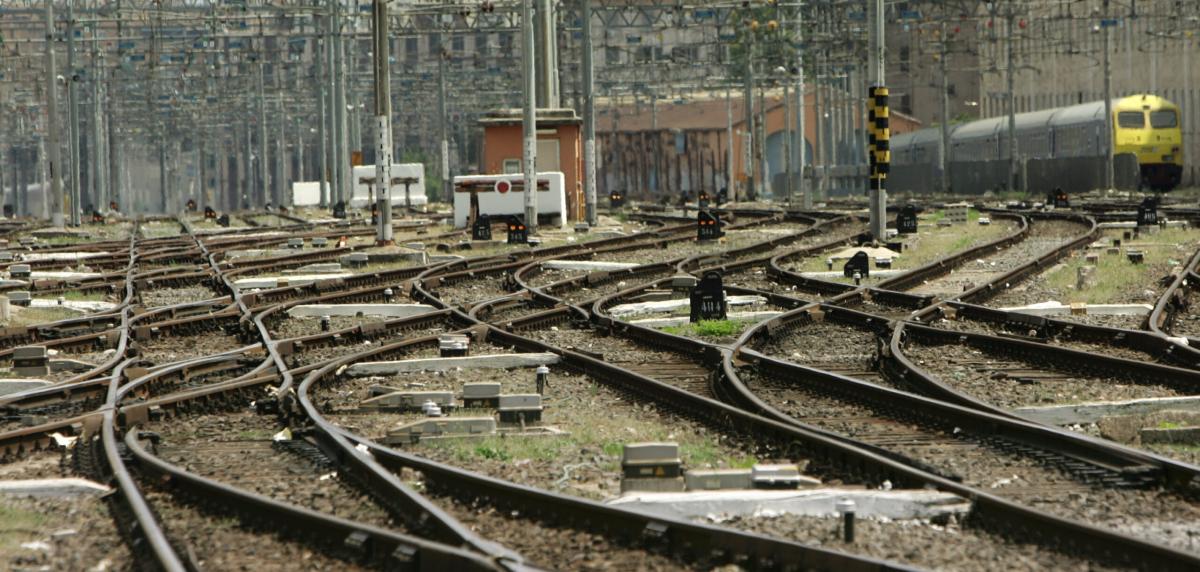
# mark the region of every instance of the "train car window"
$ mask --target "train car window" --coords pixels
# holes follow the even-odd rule
[[[1151,126],[1154,128],[1174,128],[1178,126],[1177,113],[1173,110],[1151,111],[1150,116]]]
[[[1121,128],[1145,128],[1145,121],[1144,114],[1138,110],[1133,112],[1122,112],[1118,113],[1118,123]]]

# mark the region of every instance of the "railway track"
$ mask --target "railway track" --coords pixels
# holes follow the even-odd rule
[[[1081,436],[1068,440],[973,402],[956,406],[907,393],[912,390],[956,402],[966,396],[937,391],[893,349],[906,318],[940,319],[948,308],[970,315],[969,303],[932,303],[932,297],[790,280],[775,269],[779,257],[804,256],[843,242],[854,227],[833,224],[822,234],[765,233],[779,213],[743,213],[747,230],[714,253],[668,258],[634,272],[537,279],[537,261],[557,257],[626,256],[682,233],[668,217],[660,234],[368,273],[327,284],[238,292],[232,280],[329,259],[332,251],[229,264],[224,254],[255,239],[201,237],[185,224],[177,237],[129,240],[121,284],[126,300],[108,321],[90,320],[79,340],[54,340],[66,349],[103,343],[115,356],[102,370],[5,403],[13,412],[62,407],[46,424],[0,432],[0,448],[17,457],[44,446],[51,430],[80,436],[82,463],[115,487],[112,514],[136,535],[140,560],[167,569],[265,560],[263,554],[326,569],[386,567],[415,562],[423,569],[509,569],[652,566],[658,570],[737,565],[747,568],[894,569],[906,566],[957,567],[953,556],[973,547],[1000,561],[1055,567],[1096,566],[1100,546],[1113,564],[1188,570],[1198,560],[1167,522],[1197,520],[1180,481],[1188,472]],[[965,520],[943,523],[952,536],[925,527],[915,534],[884,523],[866,523],[869,540],[844,546],[824,532],[830,522],[809,517],[708,522],[655,517],[596,501],[616,488],[609,444],[634,438],[585,434],[597,410],[650,438],[684,438],[689,460],[702,466],[714,451],[721,463],[744,458],[796,462],[827,483],[937,487],[973,501]],[[550,420],[570,427],[583,446],[522,464],[474,457],[500,454],[489,445],[460,458],[453,448],[416,449],[379,444],[394,419],[352,411],[372,382],[343,379],[342,367],[356,362],[431,354],[438,333],[467,331],[487,353],[547,350],[561,356],[551,385]],[[758,292],[784,314],[735,339],[706,342],[615,319],[607,309],[663,285],[675,272],[724,270],[734,293]],[[427,302],[445,309],[415,319],[341,319],[327,332],[286,315],[297,304],[400,301]],[[1158,356],[1161,366],[1186,364],[1187,351],[1172,356],[1157,333],[1119,339],[1114,347]],[[785,336],[796,316],[810,316],[813,309],[871,320],[833,329],[834,318],[790,340]],[[1116,330],[1083,328],[1061,345],[1098,352]],[[410,378],[429,387],[468,380],[464,374]],[[837,335],[847,351],[815,352],[812,346]],[[132,261],[143,255],[162,268],[138,274]],[[1062,333],[1054,322],[1040,325],[1039,336]],[[134,317],[132,299],[155,309]],[[286,426],[293,433],[279,444],[270,438]],[[246,550],[219,552],[224,542],[238,542]],[[1100,515],[1090,508],[1106,503],[1118,509]],[[207,301],[181,300],[208,291]],[[170,234],[162,223],[151,234]]]

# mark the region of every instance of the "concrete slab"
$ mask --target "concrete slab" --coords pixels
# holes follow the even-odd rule
[[[295,254],[295,251],[290,249],[245,249],[243,250],[231,250],[226,253],[226,258],[229,259],[253,257],[268,257],[285,256]]]
[[[839,260],[848,260],[860,251],[866,252],[868,256],[872,261],[878,258],[888,258],[895,259],[899,258],[903,255],[885,247],[867,247],[850,247],[826,256],[826,258],[831,258],[836,261]]]
[[[365,316],[399,318],[417,316],[438,310],[432,306],[421,304],[309,304],[296,306],[288,310],[288,314],[293,317],[356,316],[360,313]]]
[[[898,276],[911,270],[893,269],[882,269],[870,268],[870,278],[888,278]],[[840,270],[834,271],[810,272],[801,273],[804,277],[824,279],[837,278],[844,278],[844,273]]]
[[[62,478],[58,479],[2,480],[0,480],[0,495],[67,498],[89,495],[102,495],[108,493],[112,490],[108,487],[86,479],[78,478]]]
[[[1038,316],[1051,316],[1070,315],[1074,309],[1082,308],[1084,313],[1090,315],[1148,315],[1154,307],[1148,304],[1096,304],[1074,305],[1064,305],[1056,301],[1049,301],[1025,306],[999,308],[1003,311],[1020,313]]]
[[[649,327],[654,327],[677,326],[689,323],[689,316],[677,316],[679,317],[659,318],[652,318],[629,321],[633,324]],[[752,311],[748,312],[729,312],[726,317],[732,321],[759,321],[776,317],[784,313],[780,311]]]
[[[319,274],[248,278],[238,280],[233,283],[239,290],[260,288],[274,288],[279,286],[281,281],[290,286],[306,286],[319,281],[352,277],[353,273],[340,273],[338,274]]]
[[[588,260],[549,260],[542,264],[543,268],[549,269],[562,270],[599,271],[607,271],[629,269],[637,266],[639,264]]]
[[[51,382],[45,380],[20,378],[16,379],[10,378],[0,379],[0,396],[12,394],[28,390],[40,388],[51,384]]]
[[[1142,443],[1175,444],[1183,444],[1192,445],[1200,442],[1200,427],[1192,426],[1168,428],[1144,428],[1139,431],[1139,435]]]
[[[31,280],[80,280],[97,278],[103,275],[99,273],[89,272],[42,271],[33,271],[31,274]]]
[[[652,493],[636,492],[623,495],[606,503],[652,515],[688,519],[712,517],[725,518],[736,516],[753,517],[765,517],[789,514],[804,516],[833,516],[837,514],[834,505],[838,500],[849,499],[855,502],[857,516],[898,520],[925,519],[948,514],[963,514],[970,510],[970,501],[951,494],[927,490],[899,490],[885,491],[861,489],[818,488],[785,491],[763,490],[737,490],[676,493]]]
[[[1051,425],[1065,425],[1094,423],[1104,418],[1116,416],[1144,415],[1167,410],[1183,410],[1200,412],[1200,396],[1153,398],[1107,402],[1094,402],[1066,405],[1015,408],[1012,412],[1028,420]]]
[[[1130,221],[1128,222],[1109,222],[1099,223],[1098,227],[1102,229],[1130,229],[1138,227],[1135,221]],[[1184,220],[1177,220],[1175,221],[1167,221],[1167,227],[1186,227],[1188,223]]]
[[[690,307],[690,300],[686,298],[677,299],[621,304],[611,307],[608,312],[615,317],[619,317],[639,314],[669,312],[682,308]],[[726,301],[729,306],[737,306],[767,303],[767,298],[757,295],[737,295],[726,297]]]
[[[343,274],[345,271],[340,263],[317,263],[303,266],[295,269],[284,270],[283,273],[289,275],[324,274]]]
[[[82,313],[91,313],[112,310],[116,308],[117,304],[111,302],[101,301],[63,300],[62,304],[58,303],[57,299],[45,299],[33,298],[30,307],[39,308],[63,308],[78,311]]]
[[[22,260],[27,262],[34,261],[64,261],[73,262],[87,259],[110,256],[110,252],[63,252],[45,253],[30,252],[26,253],[21,253]]]
[[[552,353],[518,353],[516,354],[497,354],[442,358],[431,358],[407,360],[356,363],[346,368],[345,374],[351,376],[389,375],[425,371],[444,371],[458,368],[465,369],[494,369],[527,368],[558,363],[561,357]]]

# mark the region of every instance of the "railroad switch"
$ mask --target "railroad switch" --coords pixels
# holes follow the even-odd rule
[[[462,400],[464,408],[490,408],[494,409],[499,407],[499,403],[501,391],[501,384],[498,382],[476,382],[463,384]]]
[[[12,305],[26,307],[30,306],[32,302],[32,298],[30,292],[26,291],[10,291],[6,295]]]
[[[467,335],[461,334],[443,334],[438,336],[439,357],[461,357],[469,355],[469,347],[470,339]]]
[[[45,346],[22,346],[14,349],[12,354],[13,370],[16,375],[27,377],[43,376],[48,374],[50,370],[47,350]]]
[[[31,266],[28,264],[14,264],[9,266],[9,274],[12,279],[21,280],[26,280],[31,278]]]

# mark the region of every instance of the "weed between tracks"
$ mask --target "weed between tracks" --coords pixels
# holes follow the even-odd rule
[[[739,335],[750,325],[754,323],[750,321],[720,320],[702,320],[697,322],[674,326],[665,326],[660,329],[670,334],[688,337],[721,338],[725,338]]]
[[[491,461],[520,465],[532,463],[568,464],[563,460],[585,455],[602,472],[618,473],[623,448],[628,442],[671,441],[679,443],[681,459],[688,468],[749,468],[758,461],[754,456],[736,451],[718,442],[716,435],[686,431],[682,426],[673,426],[658,419],[646,419],[625,408],[597,407],[548,408],[547,424],[561,428],[570,433],[560,437],[532,436],[499,436],[476,440],[447,439],[426,441],[420,446],[437,457],[447,457],[465,466],[478,461]],[[595,384],[589,384],[589,395],[596,395],[604,391]],[[551,415],[556,408],[561,411],[559,415]]]
[[[920,216],[919,232],[915,235],[905,235],[904,241],[907,247],[893,262],[892,269],[912,269],[920,267],[955,253],[999,239],[1015,232],[1015,223],[1007,220],[994,220],[991,225],[981,226],[977,223],[981,213],[972,209],[968,211],[968,221],[964,224],[957,224],[947,227],[936,226],[936,222],[945,216],[944,212],[938,211]],[[829,270],[824,256],[813,256],[793,265],[792,270],[799,272],[824,272]],[[849,278],[835,277],[830,279],[843,282],[852,282]],[[834,270],[839,270],[845,261],[835,261]]]
[[[1094,279],[1082,289],[1076,288],[1079,269],[1089,265],[1081,253],[1046,273],[1040,289],[1048,296],[1056,296],[1059,302],[1096,304],[1142,302],[1152,302],[1160,288],[1154,282],[1169,274],[1173,267],[1185,263],[1200,245],[1200,230],[1173,228],[1146,234],[1125,243],[1121,255],[1100,254],[1094,272]],[[1131,248],[1143,252],[1145,260],[1140,264],[1131,263],[1124,253]],[[1102,240],[1111,244],[1111,239],[1122,237],[1121,232],[1104,233]],[[1040,285],[1035,282],[1030,285],[1031,291]]]

